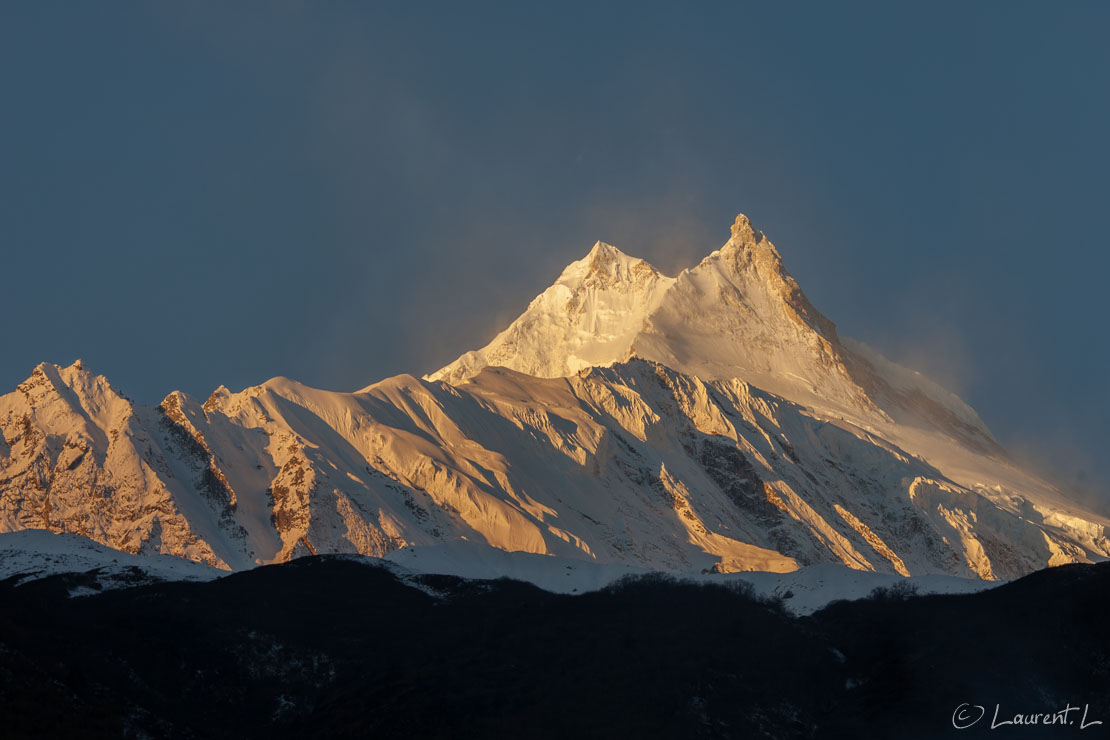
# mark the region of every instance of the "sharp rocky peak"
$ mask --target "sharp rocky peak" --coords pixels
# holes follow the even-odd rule
[[[787,274],[783,265],[781,256],[775,247],[762,231],[756,229],[745,214],[739,214],[732,225],[730,238],[723,247],[709,255],[704,262],[724,257],[730,258],[735,269],[754,269],[766,280],[775,281]]]
[[[737,215],[731,229],[731,236],[730,243],[745,244],[756,244],[766,239],[764,234],[753,226],[750,220],[746,215],[741,213]]]
[[[777,297],[791,313],[796,314],[826,338],[836,343],[836,326],[812,305],[793,276],[788,272],[777,249],[764,233],[754,227],[746,215],[738,214],[731,228],[731,237],[724,246],[707,257],[695,270],[708,268],[713,265],[726,268],[726,272],[742,277],[750,290],[753,285],[762,286],[769,294]]]

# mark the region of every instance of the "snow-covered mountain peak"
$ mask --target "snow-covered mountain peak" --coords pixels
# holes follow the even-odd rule
[[[633,259],[614,246],[605,242],[598,240],[588,253],[585,259],[591,264],[601,264],[622,258],[629,259]]]
[[[68,366],[62,366],[54,363],[44,362],[40,363],[33,369],[31,374],[25,382],[29,383],[37,380],[40,382],[44,380],[54,385],[69,386],[76,377],[85,376],[91,379],[97,377],[91,371],[87,370],[81,360],[77,360]]]
[[[487,366],[503,366],[531,375],[546,377],[569,376],[586,367],[609,364],[627,358],[634,338],[642,328],[645,317],[655,308],[675,279],[662,274],[644,260],[627,255],[615,247],[599,241],[584,258],[567,266],[553,285],[534,299],[523,314],[484,348],[469,353],[425,378],[455,383],[468,379]]]
[[[10,413],[62,415],[77,412],[88,421],[101,422],[111,418],[118,418],[131,412],[131,401],[111,386],[107,378],[88,369],[78,360],[66,367],[55,364],[44,362],[35,367],[30,376],[16,387],[16,392],[8,395]]]
[[[630,256],[613,246],[599,240],[584,258],[568,265],[556,282],[573,290],[584,288],[598,288],[609,289],[621,286],[625,292],[632,292],[638,287],[645,287],[662,276],[654,267],[642,259]]]
[[[43,362],[36,366],[28,380],[38,377],[45,377],[54,383],[58,383],[71,388],[75,385],[82,385],[103,384],[109,387],[107,379],[102,375],[96,373],[88,368],[81,359],[77,359],[68,366],[64,366],[53,363]]]

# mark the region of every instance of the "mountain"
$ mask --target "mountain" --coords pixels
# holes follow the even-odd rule
[[[995,454],[1004,454],[974,410],[955,396],[914,372],[895,365],[862,344],[839,338],[835,325],[809,302],[772,243],[742,214],[735,219],[728,243],[676,278],[665,277],[649,265],[600,242],[584,259],[570,265],[552,287],[536,298],[516,321],[484,348],[468,353],[424,379],[457,383],[476,375],[483,367],[501,366],[539,377],[565,377],[589,366],[604,366],[640,357],[704,380],[741,378],[750,384],[807,407],[849,416],[854,422],[891,422],[935,428],[967,444]]]
[[[400,375],[348,394],[317,390],[281,377],[234,394],[222,386],[203,402],[175,390],[156,407],[136,404],[79,362],[65,368],[45,363],[0,402],[0,532],[35,528],[79,534],[127,553],[163,553],[233,570],[329,552],[405,558],[411,564],[490,559],[497,552],[550,556],[571,567],[583,562],[677,572],[789,571],[823,562],[883,573],[1009,579],[1049,565],[1102,560],[1110,555],[1106,521],[1014,465],[970,406],[927,379],[846,338],[809,302],[770,241],[740,215],[725,246],[674,278],[602,242],[571,266],[492,342],[424,378]]]

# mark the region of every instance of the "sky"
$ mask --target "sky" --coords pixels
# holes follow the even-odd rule
[[[1014,454],[1085,494],[1110,496],[1106,213],[1110,170],[1110,7],[1102,3],[500,3],[210,2],[77,4],[46,1],[0,5],[0,391],[11,390],[42,360],[67,365],[78,357],[135,400],[154,403],[175,388],[203,398],[220,383],[237,390],[281,374],[324,389],[353,390],[393,374],[430,372],[493,337],[570,263],[602,239],[673,274],[725,243],[734,215],[743,211],[772,239],[811,300],[848,335],[926,373],[967,399]]]

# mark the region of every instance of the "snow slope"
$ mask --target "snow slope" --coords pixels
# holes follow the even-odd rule
[[[169,555],[130,555],[73,534],[54,534],[42,529],[0,534],[0,582],[14,577],[21,584],[60,574],[87,574],[92,577],[70,591],[76,597],[161,581],[209,581],[224,576],[228,572]],[[438,595],[418,577],[423,574],[445,574],[473,580],[508,578],[530,582],[546,590],[564,594],[587,593],[610,585],[623,578],[649,575],[652,571],[641,567],[505,551],[475,544],[458,547],[403,548],[390,553],[385,560],[354,555],[370,566],[384,566],[410,586]],[[807,567],[790,573],[754,573],[685,575],[686,579],[704,583],[742,581],[750,584],[757,595],[782,599],[785,606],[796,614],[809,614],[837,599],[864,598],[877,588],[907,583],[918,593],[968,593],[996,585],[982,580],[933,575],[904,578],[889,574],[855,570],[834,563]]]
[[[752,572],[732,575],[730,579],[748,583],[757,595],[781,599],[788,610],[799,615],[808,615],[838,600],[855,600],[868,597],[877,589],[890,589],[894,587],[908,587],[911,592],[919,595],[934,594],[956,594],[973,593],[1000,585],[995,582],[942,575],[927,575],[904,578],[896,575],[854,570],[835,564],[823,564],[806,567],[792,573],[782,574]]]
[[[389,554],[387,561],[400,567],[398,575],[426,573],[453,575],[470,579],[492,579],[504,577],[527,581],[546,590],[558,593],[584,593],[606,587],[623,578],[645,576],[653,571],[629,565],[607,564],[476,547],[464,554],[453,548],[404,548]],[[865,598],[877,589],[904,586],[919,594],[949,594],[972,593],[996,586],[996,582],[942,575],[923,575],[906,578],[895,574],[856,570],[840,564],[828,563],[804,567],[790,573],[750,572],[727,574],[682,574],[683,579],[706,584],[715,583],[742,582],[751,586],[753,593],[761,597],[782,599],[785,607],[794,614],[808,615],[839,599],[851,600]]]
[[[0,534],[0,581],[17,576],[22,583],[61,573],[81,573],[96,571],[96,582],[103,591],[158,581],[208,581],[227,574],[225,571],[170,555],[133,555],[110,548],[75,534],[56,534],[43,530],[24,530]]]

